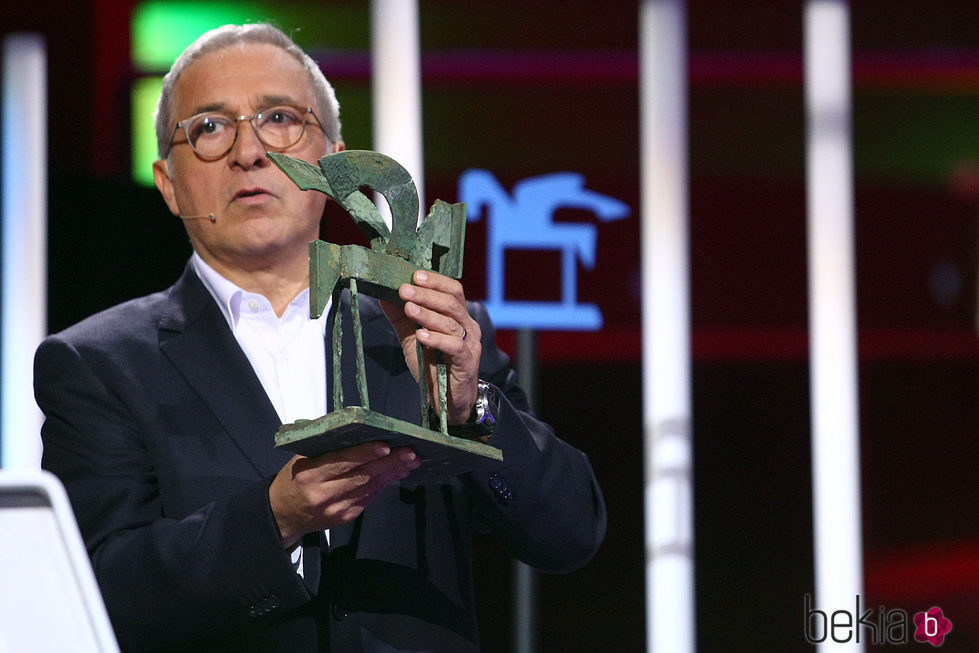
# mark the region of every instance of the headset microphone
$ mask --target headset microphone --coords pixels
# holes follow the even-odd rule
[[[215,222],[215,216],[214,212],[206,215],[188,216],[178,215],[179,219],[186,220],[207,219],[211,221],[212,223]]]
[[[182,220],[186,221],[188,220],[207,219],[214,224],[215,221],[215,214],[211,213],[203,215],[187,216],[177,213],[178,217]],[[175,194],[173,198],[177,205],[178,211],[180,210],[179,203]],[[168,170],[167,174],[172,181],[173,176]],[[164,170],[167,170],[166,166],[164,164]]]

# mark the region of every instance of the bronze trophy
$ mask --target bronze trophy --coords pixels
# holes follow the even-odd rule
[[[383,441],[392,447],[411,446],[422,462],[408,479],[418,484],[442,480],[486,465],[490,461],[501,461],[503,452],[482,442],[449,435],[446,419],[447,372],[440,353],[436,362],[440,407],[438,424],[430,424],[429,391],[423,370],[419,369],[420,425],[370,410],[359,308],[359,293],[392,303],[403,304],[396,289],[409,282],[417,269],[429,269],[457,279],[461,277],[466,220],[465,204],[436,201],[419,227],[417,221],[419,202],[417,191],[408,171],[390,157],[372,151],[343,151],[320,158],[318,166],[280,153],[268,152],[268,156],[301,190],[320,190],[346,209],[370,243],[370,248],[357,245],[338,245],[319,240],[310,243],[310,316],[314,319],[322,315],[329,297],[333,298],[332,350],[334,359],[332,385],[333,410],[320,418],[282,425],[275,435],[275,445],[308,457],[370,441]],[[342,336],[340,296],[348,288],[356,348],[356,384],[360,404],[346,404],[341,380]],[[360,189],[364,187],[377,191],[389,202],[393,226],[389,229],[376,206]],[[418,345],[419,368],[423,368],[422,344]]]

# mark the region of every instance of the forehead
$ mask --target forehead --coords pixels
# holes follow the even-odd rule
[[[235,112],[256,111],[264,107],[269,98],[297,104],[310,104],[308,74],[297,59],[275,45],[250,43],[231,46],[206,54],[188,67],[177,81],[174,88],[175,109],[178,118],[200,111],[214,109],[225,109]]]

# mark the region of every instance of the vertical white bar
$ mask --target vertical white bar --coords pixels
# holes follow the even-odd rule
[[[690,345],[688,259],[688,194],[686,6],[682,0],[643,0],[640,11],[640,98],[643,391],[644,471],[647,650],[657,653],[688,653],[695,650],[695,616],[692,505],[693,496],[690,382]]]
[[[47,137],[46,50],[42,37],[30,34],[16,34],[5,38],[3,51],[2,184],[3,204],[2,225],[2,304],[0,308],[0,333],[2,340],[0,385],[2,426],[0,430],[0,464],[6,468],[35,468],[40,466],[41,444],[39,435],[42,418],[33,397],[33,353],[46,332],[46,305],[47,217],[46,194]]]
[[[417,186],[419,194],[419,218],[427,213],[424,191],[419,13],[417,0],[371,0],[372,90],[374,149],[393,158],[406,168]],[[387,203],[380,199],[377,203],[390,225],[390,215]]]
[[[843,0],[808,0],[804,14],[805,92],[807,129],[807,205],[812,453],[816,606],[830,615],[834,610],[852,610],[856,595],[862,594],[862,558],[860,469],[859,446],[854,265],[849,22],[848,4]],[[836,643],[831,634],[820,645],[820,650],[864,650],[854,637],[848,643]]]

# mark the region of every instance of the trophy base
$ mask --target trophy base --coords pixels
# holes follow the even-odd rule
[[[275,436],[275,446],[308,457],[312,457],[371,441],[383,441],[391,447],[410,447],[419,457],[421,464],[406,480],[421,485],[445,480],[463,473],[486,467],[503,459],[502,451],[483,443],[447,435],[357,406],[347,406],[314,420],[302,420],[281,426]]]

